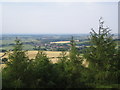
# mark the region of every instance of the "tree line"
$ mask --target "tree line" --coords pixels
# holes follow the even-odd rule
[[[25,55],[26,51],[23,50],[23,45],[20,39],[15,39],[16,45],[14,45],[13,53],[10,53],[8,57],[9,60],[5,62],[6,66],[6,67],[2,69],[2,87],[5,88],[120,88],[120,81],[118,80],[120,77],[120,66],[119,68],[120,60],[120,51],[119,47],[117,48],[116,49],[117,45],[113,40],[113,36],[110,32],[110,30],[108,27],[104,27],[104,20],[103,22],[101,18],[99,21],[99,29],[97,33],[93,28],[90,34],[90,43],[91,43],[90,47],[88,47],[83,51],[83,56],[81,56],[81,55],[76,47],[76,45],[73,37],[72,36],[70,45],[71,44],[68,56],[65,51],[61,53],[58,62],[53,64],[49,59],[45,53],[39,49],[35,59],[30,59]],[[82,62],[86,59],[89,63],[88,67],[83,67]]]

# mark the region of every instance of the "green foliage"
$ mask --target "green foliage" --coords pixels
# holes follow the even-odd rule
[[[71,45],[69,53],[69,58],[72,63],[76,65],[79,64],[80,66],[83,60],[80,56],[80,52],[79,54],[78,50],[75,45],[76,45],[73,39],[73,37],[72,35],[71,41],[70,45],[71,43]]]
[[[52,64],[46,54],[42,51],[40,51],[40,47],[35,58],[36,59],[31,60],[30,61],[28,57],[26,57],[25,53],[22,49],[23,47],[21,42],[17,38],[16,43],[16,44],[12,53],[10,53],[9,57],[9,61],[6,63],[7,67],[6,67],[2,70],[3,74],[3,88],[41,88],[47,88],[54,87],[59,88],[57,87],[70,88],[80,88],[87,87],[89,86],[85,85],[85,80],[81,79],[83,78],[83,74],[82,73],[84,69],[84,68],[81,64],[82,58],[80,58],[76,48],[75,45],[71,45],[70,55],[68,56],[67,57],[66,52],[62,52],[60,56],[60,59],[57,64]],[[73,43],[72,43],[70,44],[75,44]],[[75,53],[77,54],[74,54]]]
[[[58,87],[71,88],[82,88],[85,87],[83,88],[87,87],[86,88],[89,86],[85,85],[85,80],[81,79],[83,78],[83,74],[82,73],[84,69],[84,67],[82,65],[82,58],[80,56],[79,51],[78,53],[76,46],[75,48],[75,43],[73,39],[73,38],[72,36],[71,45],[70,51],[68,57],[65,52],[62,52],[60,57],[61,57],[56,66],[57,70],[59,75],[57,81]],[[61,81],[65,80],[64,81],[64,82]]]
[[[3,87],[10,87],[19,88],[24,86],[24,83],[22,81],[25,77],[26,69],[27,71],[28,60],[29,60],[27,56],[26,58],[25,51],[22,50],[22,46],[23,48],[22,44],[19,39],[17,39],[15,40],[16,44],[14,47],[13,53],[10,53],[9,56],[9,61],[5,64],[7,65],[2,71],[3,79],[2,77],[3,81]]]
[[[118,78],[117,75],[118,77],[117,73],[118,74],[116,70],[117,70],[117,67],[116,67],[118,63],[116,62],[120,60],[117,59],[119,58],[115,59],[116,57],[116,48],[115,50],[116,45],[113,39],[113,35],[111,35],[109,31],[111,30],[107,27],[104,27],[104,21],[102,21],[102,18],[100,18],[99,23],[99,31],[97,34],[92,28],[91,37],[90,35],[91,46],[87,49],[85,54],[84,56],[89,62],[89,67],[92,72],[97,72],[95,73],[94,74],[94,83],[106,84],[107,83],[117,83],[116,79]]]
[[[82,57],[76,47],[76,43],[74,41],[73,36],[71,39],[71,46],[69,51],[69,55],[68,56],[64,50],[60,55],[60,57],[57,63],[53,64],[49,59],[46,54],[42,51],[40,51],[41,49],[42,48],[38,47],[38,52],[35,58],[30,60],[26,55],[24,50],[23,52],[23,46],[20,40],[18,39],[15,40],[16,44],[14,47],[12,54],[10,51],[8,60],[6,62],[6,59],[2,61],[5,61],[6,67],[2,70],[2,74],[3,88],[119,88],[120,81],[118,81],[118,78],[120,78],[120,66],[119,68],[120,60],[120,48],[114,48],[116,47],[116,43],[114,42],[113,37],[110,33],[110,29],[105,27],[104,27],[102,19],[102,17],[99,21],[99,32],[97,33],[92,29],[90,40],[91,46],[87,48],[85,53]],[[85,57],[89,63],[89,67],[83,67],[82,63]]]
[[[42,51],[38,51],[38,52],[36,56],[35,60],[33,64],[34,64],[33,69],[35,70],[33,70],[35,77],[35,87],[38,88],[42,88],[53,87],[54,86],[54,82],[52,80],[53,70],[52,72],[53,68],[52,70],[53,66],[52,64],[49,60],[49,59],[46,54]]]
[[[5,63],[9,60],[6,58],[2,58],[2,62]]]
[[[60,87],[66,88],[67,84],[67,80],[65,79],[67,79],[66,74],[67,76],[66,70],[68,59],[68,55],[67,57],[66,52],[63,51],[60,55],[60,57],[58,61],[59,62],[54,65],[54,69],[56,73],[57,77],[56,75],[56,81],[55,79],[57,89],[58,88],[62,88]]]

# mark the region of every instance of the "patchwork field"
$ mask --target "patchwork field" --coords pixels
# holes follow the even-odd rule
[[[44,51],[45,54],[46,52],[46,54],[50,59],[53,63],[56,63],[58,59],[57,57],[59,57],[61,52],[62,51]],[[38,51],[29,51],[25,54],[31,59],[34,59]],[[67,54],[68,56],[68,51]]]
[[[61,52],[62,51],[45,51],[43,52],[47,54],[46,55],[50,58],[50,61],[51,59],[54,64],[57,60],[57,57],[59,57]],[[34,59],[36,55],[38,52],[39,51],[29,51],[27,53],[26,51],[26,55],[30,58],[28,59]],[[8,54],[7,54],[2,58],[8,58]],[[4,55],[4,53],[0,53],[0,56]],[[68,51],[67,54],[68,56]]]
[[[57,57],[59,57],[61,52],[62,51],[44,51],[44,54],[45,52],[48,57],[49,57],[52,62],[53,63],[57,63],[58,59]],[[38,51],[29,51],[27,53],[26,51],[26,55],[30,58],[28,59],[34,59]],[[83,62],[83,65],[87,67],[88,65],[88,61],[87,63],[85,59]],[[1,58],[7,58],[8,56],[8,54],[7,54],[3,57]],[[2,64],[1,63],[0,67],[4,67],[6,65]],[[4,55],[4,53],[0,53],[0,56]],[[66,52],[67,56],[69,53],[70,52]]]

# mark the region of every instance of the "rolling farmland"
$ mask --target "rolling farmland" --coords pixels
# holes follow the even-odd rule
[[[52,62],[53,63],[57,63],[58,59],[59,55],[60,57],[61,51],[44,51],[44,52]],[[28,59],[34,59],[38,51],[29,51],[27,53],[26,51],[26,55],[30,58]],[[88,65],[88,61],[87,63],[85,59],[83,62],[83,66],[84,64],[87,68]],[[8,54],[7,54],[3,57],[1,58],[8,58]],[[0,53],[0,56],[4,55],[4,53]],[[6,65],[3,64],[0,66],[4,67]],[[66,55],[69,55],[69,52],[66,52]],[[81,55],[82,57],[82,54]]]

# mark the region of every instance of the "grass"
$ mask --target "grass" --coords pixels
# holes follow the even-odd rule
[[[26,44],[25,44],[23,48],[23,50],[33,50],[34,46]]]
[[[34,46],[26,44],[23,46],[24,51],[25,50],[33,50]],[[1,47],[0,50],[4,49],[5,50],[12,50],[13,48],[13,46],[3,46],[5,47]]]
[[[14,40],[0,40],[0,44],[8,44],[15,43]]]
[[[8,50],[12,50],[13,48],[13,46],[7,46],[0,48],[1,49]]]
[[[110,88],[108,89],[112,88],[116,88],[120,89],[120,84],[111,84],[109,85],[96,85],[96,88]]]

